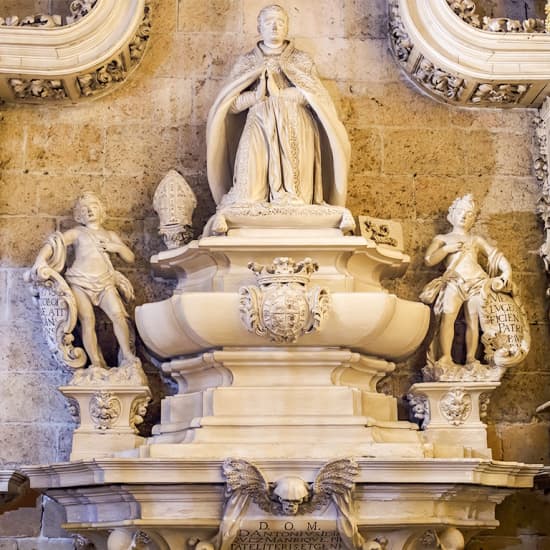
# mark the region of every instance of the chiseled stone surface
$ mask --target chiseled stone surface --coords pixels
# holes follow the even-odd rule
[[[153,25],[147,53],[138,70],[115,94],[73,107],[6,105],[0,107],[0,382],[0,464],[46,463],[68,459],[73,423],[56,388],[67,375],[50,356],[40,329],[37,310],[21,278],[47,235],[72,226],[72,206],[76,195],[85,188],[101,194],[108,203],[108,227],[118,232],[136,254],[136,264],[124,272],[135,286],[137,304],[170,296],[172,283],[152,280],[147,259],[163,247],[151,202],[154,189],[167,170],[174,167],[184,175],[198,197],[194,231],[198,234],[214,207],[205,176],[205,126],[207,113],[238,53],[251,49],[256,39],[256,13],[266,2],[259,0],[153,0]],[[481,209],[474,231],[498,246],[511,262],[531,325],[532,343],[528,359],[504,377],[488,408],[489,440],[497,459],[550,462],[550,413],[535,414],[536,406],[550,399],[550,331],[545,294],[547,282],[537,250],[542,241],[542,228],[534,208],[540,191],[532,174],[534,110],[465,110],[442,105],[416,93],[388,52],[385,0],[299,1],[283,0],[292,17],[291,33],[300,48],[315,54],[316,65],[350,135],[352,151],[348,204],[353,213],[402,221],[406,253],[412,256],[409,271],[403,279],[386,283],[388,288],[403,298],[416,299],[423,286],[439,272],[424,266],[423,255],[434,234],[448,231],[447,207],[456,196],[472,192]],[[501,529],[475,537],[470,549],[543,548],[548,544],[548,505],[536,492],[525,492],[518,502],[511,500],[500,506]],[[407,417],[404,396],[413,381],[417,381],[425,359],[425,347],[380,384],[399,400],[400,416]],[[15,539],[0,527],[0,549],[71,548],[72,542],[53,530]],[[23,11],[23,1],[0,1],[0,16]],[[58,520],[47,519],[48,530]]]

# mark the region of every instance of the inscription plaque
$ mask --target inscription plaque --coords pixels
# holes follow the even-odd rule
[[[328,522],[320,520],[309,519],[307,520],[268,520],[248,521],[243,523],[231,545],[231,550],[346,550],[336,528],[336,524],[333,520]]]

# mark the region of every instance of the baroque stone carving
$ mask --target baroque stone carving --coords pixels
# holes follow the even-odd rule
[[[0,51],[6,46],[10,52],[10,58],[20,59],[16,68],[10,60],[5,63],[0,58],[1,90],[2,100],[35,103],[59,101],[77,101],[87,97],[93,97],[107,93],[125,80],[131,70],[137,66],[145,51],[151,25],[151,7],[148,0],[129,0],[123,3],[116,0],[78,0],[70,4],[70,14],[65,17],[41,15],[23,18],[11,17],[0,21]],[[47,41],[44,34],[28,32],[23,42],[18,38],[16,25],[37,26],[48,30]],[[43,78],[43,59],[52,59],[52,65],[48,71],[49,79]],[[60,55],[59,52],[70,50],[71,55]],[[93,9],[95,17],[85,17]],[[72,24],[68,30],[62,26]],[[96,63],[90,63],[90,59],[95,59]]]
[[[68,97],[61,80],[34,79],[30,80],[15,78],[8,80],[15,96],[20,99],[27,99],[31,97],[46,99],[64,99]]]
[[[328,290],[317,286],[308,289],[309,279],[319,266],[308,257],[297,263],[291,257],[277,257],[269,267],[251,262],[248,266],[256,275],[259,287],[253,286],[243,287],[239,290],[241,319],[248,331],[261,336],[267,336],[271,341],[290,343],[296,342],[302,335],[321,330],[330,308],[330,295]]]
[[[170,170],[160,182],[154,194],[153,205],[159,217],[159,232],[168,249],[177,248],[187,243],[193,238],[192,217],[197,204],[196,196],[184,177],[174,170]]]
[[[151,14],[151,5],[146,1],[144,8],[144,15],[140,25],[134,37],[129,44],[129,50],[130,58],[133,64],[137,64],[144,54],[147,42],[150,36],[150,30],[152,25]]]
[[[75,0],[69,4],[70,15],[66,17],[58,14],[39,14],[31,15],[20,18],[16,16],[12,16],[4,18],[0,17],[0,26],[15,26],[34,27],[47,28],[58,27],[71,24],[76,22],[89,13],[92,8],[96,5],[97,0]]]
[[[482,393],[479,397],[479,412],[480,420],[485,420],[487,416],[491,397],[490,393]]]
[[[389,34],[393,50],[397,58],[400,62],[405,63],[408,61],[413,45],[411,40],[404,27],[397,3],[393,2],[389,2]]]
[[[428,364],[423,370],[425,381],[436,380],[499,380],[506,368],[516,365],[524,359],[529,349],[530,339],[527,318],[512,281],[512,268],[503,254],[480,237],[470,234],[476,215],[476,208],[471,194],[455,200],[449,209],[448,219],[453,227],[452,232],[434,237],[425,255],[426,265],[433,266],[445,261],[445,273],[425,286],[419,298],[425,303],[432,305],[437,324],[437,332],[428,351]],[[457,364],[451,354],[455,333],[454,324],[461,308],[464,312],[466,324],[464,365]],[[486,364],[482,364],[476,357],[479,340],[479,325],[482,332],[481,341],[484,346]],[[487,257],[487,271],[480,263],[479,256]]]
[[[462,388],[454,388],[441,397],[439,407],[442,415],[451,425],[458,426],[464,423],[468,418],[472,410],[472,400],[470,395]]]
[[[227,485],[227,498],[225,503],[223,519],[218,534],[211,542],[214,548],[219,548],[222,541],[226,545],[237,536],[241,522],[247,511],[250,501],[254,502],[261,510],[270,515],[290,517],[307,514],[323,508],[332,503],[337,511],[337,530],[347,549],[361,550],[365,542],[358,529],[353,506],[352,492],[355,486],[354,481],[358,473],[358,464],[352,459],[348,458],[331,461],[323,466],[312,483],[306,483],[301,477],[288,475],[269,483],[259,468],[246,460],[227,458],[222,466]]]
[[[391,236],[390,232],[390,228],[388,224],[378,224],[366,217],[360,221],[362,221],[362,225],[361,229],[363,234],[374,241],[377,244],[383,244],[395,247],[398,243],[397,239]]]
[[[75,0],[70,3],[69,8],[71,16],[67,17],[67,24],[72,24],[89,14],[90,11],[94,8],[97,3],[97,0]]]
[[[476,9],[475,3],[471,0],[447,0],[447,3],[456,14],[464,21],[473,27],[492,32],[524,32],[528,33],[539,32],[545,32],[546,23],[544,19],[531,18],[521,21],[505,17],[499,18],[494,18],[485,16],[480,18],[480,15],[475,13]]]
[[[262,39],[253,50],[238,59],[227,83],[218,96],[209,113],[207,127],[207,167],[209,184],[219,212],[226,206],[261,202],[289,205],[318,204],[327,203],[340,206],[345,204],[350,147],[346,131],[309,55],[295,48],[292,42],[286,39],[288,30],[288,15],[281,6],[271,5],[262,9],[258,16],[258,28]],[[328,138],[326,146],[319,137],[324,132]],[[329,189],[330,193],[323,194],[323,188]]]
[[[437,67],[430,61],[426,58],[421,56],[418,61],[415,69],[413,75],[416,81],[433,93],[450,100],[458,101],[461,97],[461,95],[466,86],[465,80],[442,69]]]
[[[469,101],[472,103],[482,103],[486,102],[496,104],[518,104],[529,88],[529,85],[519,84],[506,84],[508,83],[495,84],[483,83],[478,85]]]
[[[407,396],[410,408],[409,410],[411,421],[419,423],[419,427],[423,429],[430,423],[430,413],[429,400],[426,395],[409,393]]]
[[[100,67],[93,72],[78,76],[77,79],[81,92],[82,96],[90,96],[97,92],[102,91],[108,86],[114,83],[123,81],[126,77],[126,73],[123,64],[122,59],[119,57]]]
[[[151,396],[144,396],[134,400],[131,406],[130,413],[130,419],[129,423],[131,427],[135,433],[139,433],[137,426],[143,423],[145,414],[147,413],[147,406],[151,400]]]
[[[121,413],[121,403],[114,393],[104,390],[100,390],[94,394],[90,401],[89,408],[89,412],[93,423],[98,430],[107,430],[112,428],[119,418]]]
[[[39,253],[33,266],[25,275],[25,279],[32,284],[34,293],[38,287],[38,296],[47,337],[51,347],[56,347],[65,364],[74,368],[84,367],[85,361],[82,350],[72,346],[72,332],[75,326],[76,313],[80,323],[84,347],[92,366],[102,374],[107,366],[98,343],[95,327],[94,305],[105,312],[113,324],[114,332],[120,347],[120,365],[141,370],[139,361],[132,349],[128,316],[123,301],[129,302],[134,296],[132,285],[127,278],[113,267],[108,254],[116,254],[129,263],[134,262],[134,255],[115,232],[107,230],[102,225],[107,214],[99,198],[92,193],[86,192],[77,199],[73,215],[79,225],[62,233],[58,232],[51,235]],[[61,274],[66,267],[67,249],[71,244],[76,248],[73,264]]]

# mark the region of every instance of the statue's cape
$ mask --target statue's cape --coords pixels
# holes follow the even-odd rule
[[[350,157],[350,146],[346,130],[338,117],[333,103],[327,91],[321,82],[311,58],[304,52],[294,48],[289,42],[279,58],[282,70],[290,81],[301,91],[320,122],[323,180],[323,199],[331,205],[345,206],[348,170]],[[209,112],[207,124],[207,169],[209,185],[215,202],[219,204],[222,198],[232,186],[233,166],[236,152],[246,117],[246,111],[237,115],[228,112],[235,98],[252,84],[266,68],[267,59],[257,44],[255,49],[239,58],[230,76],[229,81],[221,91]]]

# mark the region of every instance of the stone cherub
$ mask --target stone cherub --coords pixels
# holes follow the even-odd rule
[[[134,291],[128,279],[113,267],[109,254],[116,254],[127,263],[134,263],[134,254],[115,232],[105,229],[102,224],[106,216],[105,209],[99,198],[91,192],[85,192],[77,199],[74,209],[74,219],[80,224],[68,230],[52,234],[40,251],[32,268],[26,274],[26,279],[39,287],[46,287],[54,281],[54,293],[49,295],[48,301],[63,298],[63,303],[57,310],[63,315],[76,307],[84,347],[92,367],[105,369],[107,365],[99,345],[96,332],[94,306],[104,311],[112,323],[114,332],[120,348],[120,366],[131,366],[139,364],[139,359],[134,355],[131,344],[128,316],[124,303],[134,299]],[[64,334],[56,336],[58,347],[67,347],[72,339],[74,325],[64,328]],[[67,249],[70,245],[74,251],[74,260],[61,276],[66,266]],[[84,366],[85,358],[76,362],[64,361],[74,368]],[[42,312],[46,307],[41,304]]]
[[[428,378],[438,378],[438,373],[443,373],[444,379],[455,378],[459,370],[474,373],[484,370],[476,356],[479,343],[479,333],[480,321],[483,333],[482,341],[485,346],[485,356],[496,366],[510,366],[524,357],[528,348],[528,333],[524,314],[515,294],[510,263],[498,249],[490,245],[484,238],[472,234],[471,230],[476,218],[476,208],[473,198],[471,194],[456,199],[449,208],[448,219],[453,229],[445,234],[436,235],[425,254],[425,262],[429,267],[445,262],[445,270],[443,275],[430,282],[422,291],[420,298],[424,303],[432,305],[438,324],[436,336],[429,350],[427,371]],[[455,320],[463,307],[466,327],[465,336],[465,361],[463,366],[456,364],[451,354],[455,333]],[[487,271],[480,262],[482,257],[486,258]]]
[[[246,460],[227,458],[222,466],[227,483],[224,516],[217,535],[210,541],[195,541],[195,548],[228,550],[239,531],[241,521],[245,516],[251,501],[267,514],[283,516],[293,516],[311,513],[326,508],[331,502],[335,506],[337,513],[337,529],[346,547],[350,550],[362,550],[366,542],[359,532],[355,518],[352,495],[355,479],[359,471],[357,463],[351,458],[338,459],[327,463],[320,469],[313,483],[307,483],[298,476],[285,476],[272,483],[268,482],[259,468]]]

